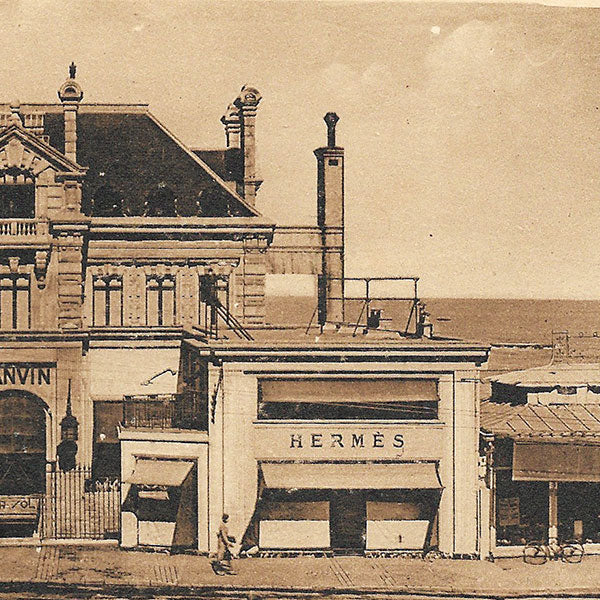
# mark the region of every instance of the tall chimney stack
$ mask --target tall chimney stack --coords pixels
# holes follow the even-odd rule
[[[319,324],[344,322],[344,148],[336,146],[336,127],[339,117],[334,112],[328,112],[324,118],[327,128],[327,147],[318,148],[314,152],[317,159],[317,217],[321,235],[322,266],[318,289],[319,297]]]
[[[234,148],[240,149],[240,140],[241,128],[240,113],[238,108],[234,104],[230,104],[227,109],[221,120],[225,129],[227,149]]]
[[[59,98],[63,106],[64,120],[64,153],[72,162],[77,162],[76,152],[77,132],[77,114],[80,103],[83,97],[83,93],[79,84],[75,81],[76,71],[76,66],[73,61],[69,67],[69,77],[63,84],[58,91]]]
[[[240,145],[242,154],[243,168],[243,179],[241,187],[241,194],[250,205],[254,205],[257,192],[263,181],[257,178],[256,165],[256,156],[255,125],[257,108],[262,97],[259,91],[254,88],[245,85],[234,102],[235,107],[239,108],[239,117],[241,125],[241,136]]]

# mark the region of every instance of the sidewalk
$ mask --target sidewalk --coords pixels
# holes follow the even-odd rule
[[[373,558],[351,557],[319,558],[251,558],[236,560],[234,564],[238,574],[234,576],[216,576],[207,557],[126,551],[111,547],[32,546],[32,547],[0,547],[0,589],[11,590],[24,589],[23,583],[30,582],[38,589],[82,588],[109,589],[113,588],[188,589],[239,590],[259,592],[272,591],[306,593],[350,593],[373,594],[392,593],[470,595],[493,597],[554,594],[584,595],[600,591],[600,556],[585,557],[582,563],[574,565],[554,562],[539,566],[526,565],[520,559],[502,559],[495,562],[438,559],[432,562],[408,558]]]

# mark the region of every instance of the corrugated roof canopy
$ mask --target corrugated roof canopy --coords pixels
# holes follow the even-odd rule
[[[600,386],[600,364],[578,363],[566,363],[562,364],[555,364],[518,371],[514,371],[490,378],[491,382],[522,387],[549,388],[560,386]]]
[[[481,429],[487,432],[515,438],[524,437],[557,436],[583,436],[600,437],[600,405],[594,404],[581,404],[547,405],[529,404],[517,405],[484,401],[481,405]]]

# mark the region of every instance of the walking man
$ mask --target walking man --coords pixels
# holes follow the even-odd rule
[[[219,575],[223,575],[228,574],[233,575],[237,574],[232,570],[232,558],[231,549],[235,543],[235,538],[229,535],[228,520],[229,522],[229,514],[223,514],[221,523],[217,534],[218,542],[216,559],[212,564],[214,572]]]

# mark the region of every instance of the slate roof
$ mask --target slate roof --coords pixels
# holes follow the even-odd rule
[[[514,438],[565,437],[600,437],[600,404],[573,404],[551,405],[527,404],[516,405],[508,403],[501,403],[488,400],[481,403],[481,429],[487,432]]]
[[[106,107],[81,104],[77,118],[77,163],[89,168],[83,189],[83,209],[86,214],[93,214],[93,197],[103,187],[108,186],[122,198],[124,216],[143,215],[147,196],[158,189],[170,188],[176,198],[177,213],[181,216],[201,216],[212,217],[234,216],[247,217],[259,214],[227,186],[220,175],[215,172],[193,152],[185,147],[142,106],[112,105]],[[34,107],[37,112],[44,112],[44,134],[49,136],[49,144],[64,153],[64,123],[61,105],[40,105]],[[22,105],[23,112],[29,109]]]
[[[600,364],[578,363],[565,363],[536,367],[521,371],[514,371],[490,378],[493,383],[498,383],[526,388],[553,388],[559,386],[600,386]]]

